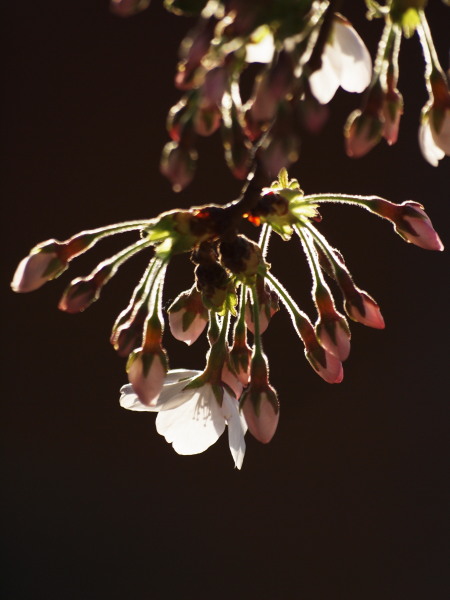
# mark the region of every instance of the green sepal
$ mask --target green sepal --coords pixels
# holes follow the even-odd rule
[[[199,375],[193,379],[184,387],[182,391],[184,391],[190,389],[195,389],[201,387],[205,385],[204,374],[200,374],[202,375]]]
[[[219,385],[215,384],[211,384],[212,389],[215,397],[220,407],[222,406],[223,402],[224,386],[227,384]],[[233,395],[234,397],[234,393],[232,393]]]

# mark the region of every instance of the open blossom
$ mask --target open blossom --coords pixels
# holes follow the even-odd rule
[[[218,402],[212,384],[206,383],[198,387],[186,387],[202,372],[189,370],[172,370],[167,373],[161,393],[154,405],[149,406],[142,403],[131,385],[122,386],[120,402],[122,407],[130,410],[158,412],[156,426],[158,433],[164,436],[178,454],[187,455],[197,454],[203,452],[218,440],[228,424],[228,436],[230,450],[237,468],[241,468],[245,452],[245,442],[244,437],[246,429],[245,421],[239,414],[237,401],[225,386],[222,387],[223,395],[222,406]]]
[[[349,92],[362,92],[370,83],[372,68],[370,55],[363,41],[353,27],[346,20],[335,20],[330,40],[325,46],[322,56],[322,66],[310,76],[309,81],[312,93],[323,104],[327,104],[334,96],[339,86]]]

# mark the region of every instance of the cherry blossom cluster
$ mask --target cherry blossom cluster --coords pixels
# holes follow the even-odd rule
[[[303,345],[306,358],[314,371],[328,383],[340,383],[344,377],[342,364],[350,353],[350,331],[347,318],[373,328],[384,329],[384,320],[375,299],[356,285],[341,255],[320,232],[315,223],[320,220],[319,207],[326,202],[355,204],[391,222],[396,232],[407,241],[426,249],[442,250],[443,246],[422,206],[415,202],[407,201],[399,205],[378,197],[363,197],[334,194],[304,195],[296,179],[289,180],[286,169],[282,169],[277,180],[270,187],[262,189],[251,211],[242,213],[240,200],[221,207],[214,205],[166,212],[151,220],[124,223],[80,233],[64,242],[52,240],[39,244],[20,262],[11,285],[15,292],[32,291],[62,274],[72,260],[108,236],[131,231],[139,232],[139,240],[100,263],[89,275],[73,280],[62,295],[58,308],[69,313],[81,312],[98,299],[103,288],[124,262],[140,251],[151,250],[153,254],[127,306],[118,316],[111,332],[111,342],[120,356],[128,357],[127,368],[129,384],[122,388],[121,405],[129,410],[158,412],[156,427],[179,454],[194,454],[205,450],[219,438],[227,424],[231,452],[237,467],[241,467],[245,449],[244,437],[246,430],[263,443],[269,442],[275,433],[279,417],[279,404],[276,390],[270,385],[268,360],[263,350],[262,335],[281,303],[291,316],[293,328]],[[173,337],[191,346],[208,326],[209,350],[204,371],[169,370],[168,356],[163,341],[165,322],[163,307],[164,277],[172,256],[188,251],[195,266],[193,286],[180,294],[165,312]],[[286,240],[297,238],[309,264],[312,277],[312,295],[317,313],[314,324],[274,274],[265,260],[272,231]],[[247,219],[262,229],[258,243],[237,232],[238,222]],[[338,309],[328,283],[330,278],[336,281],[343,298],[343,313]]]
[[[386,21],[373,68],[369,52],[353,27],[337,10],[338,1],[277,0],[165,0],[165,7],[177,14],[198,15],[198,23],[183,42],[175,83],[184,95],[169,112],[168,129],[171,139],[163,149],[161,169],[177,192],[188,185],[195,173],[197,139],[220,130],[227,164],[236,178],[245,180],[239,198],[221,206],[213,204],[167,211],[152,219],[126,222],[82,232],[65,241],[50,240],[35,246],[19,265],[11,283],[15,292],[29,292],[60,276],[74,259],[107,237],[126,232],[137,232],[137,241],[99,263],[90,274],[73,280],[63,294],[58,307],[68,313],[82,312],[98,299],[105,285],[130,258],[141,252],[149,252],[148,263],[128,303],[113,325],[110,341],[120,356],[127,358],[128,384],[122,388],[120,402],[125,409],[157,412],[156,428],[180,455],[202,453],[218,439],[227,426],[230,449],[236,468],[242,468],[247,430],[262,443],[270,442],[277,428],[280,412],[278,396],[269,379],[269,365],[261,336],[280,307],[286,308],[310,366],[326,383],[340,383],[343,378],[343,362],[349,357],[351,336],[348,319],[381,330],[385,325],[378,303],[356,284],[342,256],[320,232],[321,206],[329,202],[356,205],[388,221],[405,241],[429,250],[444,249],[423,206],[410,200],[398,205],[382,198],[332,194],[305,195],[296,179],[289,179],[286,169],[297,160],[303,130],[317,131],[326,123],[327,107],[339,87],[351,92],[367,92],[361,109],[351,114],[345,128],[347,154],[354,157],[362,156],[384,137],[390,145],[396,142],[404,102],[397,87],[399,50],[402,36],[418,32],[425,56],[425,80],[430,98],[423,110],[419,138],[424,157],[433,165],[450,152],[450,97],[447,79],[439,63],[424,12],[425,0],[392,0],[383,5],[367,0],[369,15]],[[272,232],[287,242],[296,239],[311,271],[311,292],[316,312],[313,320],[303,311],[266,261]],[[167,322],[172,336],[190,346],[207,330],[209,349],[203,371],[170,370],[164,335]],[[194,266],[192,284],[164,311],[164,277],[174,255],[188,253]],[[112,11],[125,17],[147,8],[150,0],[111,0]],[[241,77],[254,62],[251,97],[243,102]],[[258,241],[240,233],[245,220],[260,229]],[[333,279],[342,297],[338,302],[331,291],[329,282]]]

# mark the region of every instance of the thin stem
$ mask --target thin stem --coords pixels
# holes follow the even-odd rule
[[[101,262],[92,272],[89,277],[93,277],[99,274],[103,270],[105,271],[103,283],[105,283],[111,279],[116,273],[120,266],[122,266],[129,258],[138,253],[143,249],[148,246],[148,241],[144,239],[133,244],[109,258]]]
[[[147,220],[141,221],[130,221],[99,228],[89,230],[85,230],[73,236],[62,243],[65,248],[66,253],[68,254],[67,259],[69,261],[90,249],[99,241],[109,236],[136,230],[142,229],[150,222]]]
[[[258,242],[259,247],[260,246],[262,253],[262,257],[265,258],[267,254],[269,244],[272,231],[271,227],[267,223],[263,223],[260,235]]]
[[[439,61],[427,19],[423,10],[418,10],[419,14],[421,25],[417,28],[423,50],[426,66],[426,77],[429,78],[434,69],[444,76],[444,73]]]
[[[270,285],[278,294],[291,317],[295,330],[306,346],[310,338],[315,337],[314,330],[308,316],[300,308],[277,278],[269,271],[266,274],[266,278]]]
[[[250,287],[252,295],[253,307],[254,337],[253,354],[253,358],[256,356],[263,356],[262,342],[261,338],[260,325],[260,315],[258,293],[257,294],[256,283]]]
[[[296,225],[293,225],[293,229],[297,234],[300,239],[304,251],[307,257],[308,262],[312,274],[314,286],[313,289],[313,295],[317,294],[317,289],[320,287],[326,287],[325,283],[322,276],[320,267],[318,263],[317,256],[314,249],[311,247],[310,242],[307,236],[302,230],[302,228]]]

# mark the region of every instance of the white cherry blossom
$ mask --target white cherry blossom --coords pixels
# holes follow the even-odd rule
[[[354,28],[346,21],[336,20],[333,25],[330,41],[326,44],[322,56],[322,66],[310,76],[309,81],[312,93],[321,104],[327,104],[334,96],[339,86],[349,92],[362,92],[370,83],[372,71],[372,63],[370,55],[364,43]]]
[[[206,383],[199,387],[184,389],[194,378],[201,374],[201,371],[183,370],[174,370],[168,372],[158,401],[152,406],[143,405],[130,384],[123,386],[121,392],[120,405],[128,410],[158,412],[155,429],[170,443],[178,454],[187,455],[197,454],[203,452],[218,440],[228,424],[228,436],[230,450],[237,468],[241,468],[245,452],[245,442],[244,438],[246,427],[244,419],[240,416],[237,401],[226,387],[223,388],[223,399],[221,407],[215,396],[212,384]]]

